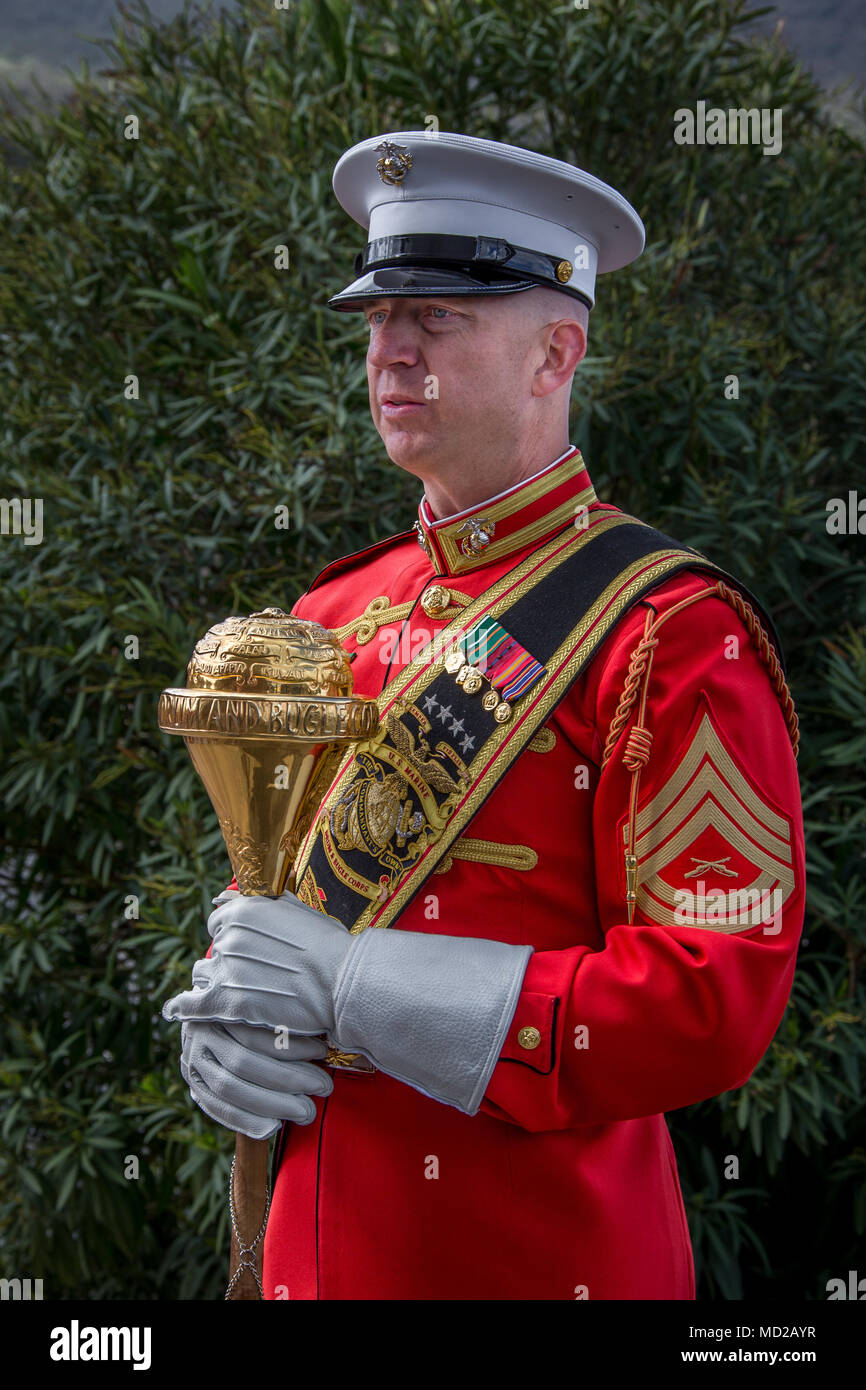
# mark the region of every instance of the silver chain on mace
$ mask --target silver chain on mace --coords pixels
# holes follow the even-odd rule
[[[224,1300],[230,1299],[234,1286],[245,1269],[251,1272],[255,1280],[260,1298],[264,1300],[263,1287],[258,1271],[255,1253],[257,1246],[264,1236],[268,1219],[270,1203],[270,1195],[269,1184],[266,1188],[266,1199],[264,1215],[260,1228],[251,1245],[245,1246],[237,1224],[234,1197],[235,1156],[233,1156],[229,1178],[229,1200],[231,1227],[237,1242],[239,1255],[238,1264],[225,1292]]]

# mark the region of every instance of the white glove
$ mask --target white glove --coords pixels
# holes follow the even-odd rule
[[[193,1100],[209,1117],[228,1128],[256,1139],[266,1139],[279,1130],[284,1119],[303,1126],[315,1120],[316,1108],[312,1097],[330,1095],[334,1084],[331,1075],[313,1062],[326,1056],[327,1044],[319,1039],[287,1036],[244,1024],[184,1023],[181,1030],[182,1046],[180,1069]]]
[[[354,939],[343,924],[301,903],[291,892],[279,898],[247,897],[228,892],[214,899],[216,906],[206,926],[213,939],[212,955],[195,963],[192,976],[193,988],[167,1001],[161,1013],[168,1021],[202,1021],[241,1022],[272,1030],[283,1028],[294,1034],[312,1036],[330,1033],[334,1030],[334,983]]]
[[[168,1020],[240,1022],[306,1036],[325,1034],[340,1050],[364,1055],[378,1068],[429,1096],[471,1114],[476,1114],[513,1018],[531,948],[478,938],[370,928],[354,936],[339,922],[308,907],[288,892],[277,899],[221,894],[207,924],[214,941],[211,959],[195,962],[192,989],[173,997],[162,1010]]]

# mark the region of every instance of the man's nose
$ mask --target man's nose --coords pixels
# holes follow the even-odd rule
[[[417,362],[419,354],[417,339],[410,322],[393,315],[381,326],[372,326],[367,357],[369,364],[378,369],[385,369],[397,363],[411,365]]]

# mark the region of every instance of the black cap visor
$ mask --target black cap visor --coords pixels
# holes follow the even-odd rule
[[[361,309],[365,301],[393,297],[448,297],[512,293],[533,288],[543,281],[503,276],[493,279],[453,268],[415,267],[414,266],[386,267],[367,272],[341,292],[327,301],[328,307],[342,311]]]

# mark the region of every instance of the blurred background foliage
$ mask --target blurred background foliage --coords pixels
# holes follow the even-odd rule
[[[268,0],[246,0],[231,14],[190,9],[166,26],[132,2],[109,43],[111,82],[81,74],[70,103],[7,112],[0,178],[0,494],[44,499],[44,542],[0,536],[0,737],[2,741],[0,1273],[44,1278],[46,1297],[185,1299],[222,1296],[227,1248],[226,1182],[232,1139],[194,1108],[178,1071],[178,1035],[158,1015],[201,951],[210,898],[230,872],[215,819],[183,748],[155,730],[158,691],[181,682],[192,644],[212,620],[272,603],[289,608],[326,561],[412,524],[419,487],[390,465],[368,415],[362,320],[329,312],[323,301],[346,282],[363,237],[332,197],[329,174],[343,149],[368,135],[426,124],[525,145],[586,167],[625,192],[648,226],[648,250],[632,268],[601,280],[586,360],[575,377],[572,431],[603,497],[698,546],[743,579],[768,605],[780,627],[803,732],[800,762],[808,836],[809,908],[792,1000],[772,1046],[745,1088],[672,1115],[702,1298],[823,1299],[826,1280],[854,1268],[866,1221],[866,1139],[863,1114],[866,725],[866,614],[863,537],[827,534],[827,500],[864,484],[864,146],[825,117],[819,91],[780,44],[741,38],[747,8],[737,0],[595,0],[587,10],[535,0],[297,1],[278,11]],[[783,108],[783,150],[675,145],[672,112],[701,98],[715,106]],[[726,1154],[740,1156],[740,1181],[724,1180]],[[290,530],[274,528],[276,506],[289,507]],[[289,248],[289,270],[275,269],[276,246]],[[728,376],[739,378],[739,400],[724,398]],[[139,139],[124,138],[129,115],[139,118]]]

